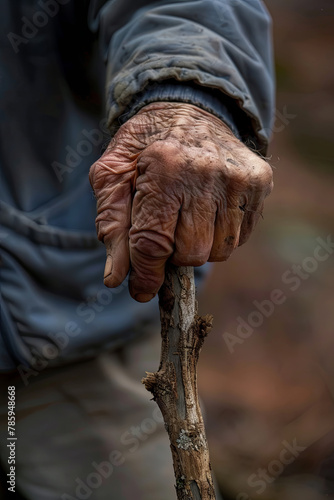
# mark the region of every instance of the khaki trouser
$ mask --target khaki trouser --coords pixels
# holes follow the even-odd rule
[[[68,500],[79,499],[102,500],[172,500],[176,498],[171,457],[168,440],[162,421],[161,413],[140,381],[146,371],[155,371],[159,365],[160,335],[143,338],[111,353],[106,353],[95,359],[60,368],[46,369],[30,379],[26,387],[18,376],[0,376],[1,388],[0,428],[2,468],[8,473],[8,448],[3,444],[7,442],[7,385],[16,385],[16,487],[28,500]]]

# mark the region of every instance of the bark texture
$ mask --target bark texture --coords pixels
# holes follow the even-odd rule
[[[196,370],[199,354],[205,338],[211,328],[212,322],[212,316],[198,317],[196,304],[193,267],[177,267],[169,264],[163,286],[159,293],[159,299],[161,323],[162,346],[159,370],[155,373],[148,373],[143,382],[147,390],[153,394],[153,398],[159,406],[163,415],[167,432],[169,436],[176,481],[177,500],[212,500],[216,499],[213,485],[207,440],[197,392],[197,375]]]

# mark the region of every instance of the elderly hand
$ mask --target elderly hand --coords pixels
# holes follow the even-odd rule
[[[141,302],[146,302],[152,299],[163,283],[166,259],[179,266],[199,266],[208,261],[225,261],[235,248],[246,241],[263,210],[264,199],[272,190],[272,169],[267,163],[238,140],[221,120],[195,106],[181,103],[160,102],[147,105],[120,128],[103,155],[90,169],[90,180],[97,199],[97,216],[96,221],[98,238],[105,243],[107,254],[104,282],[107,287],[116,287],[122,283],[131,267],[129,286],[132,297]]]

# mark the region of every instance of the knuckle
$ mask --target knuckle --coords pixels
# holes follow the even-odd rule
[[[113,216],[111,210],[106,209],[102,212],[98,214],[95,220],[98,240],[105,242],[106,238],[111,239],[115,236],[117,236],[119,232],[119,223]]]
[[[254,177],[254,183],[260,188],[258,189],[267,190],[272,189],[273,181],[273,174],[272,169],[268,163],[264,160],[260,159],[259,163],[255,166],[253,175]]]
[[[172,251],[172,244],[166,236],[157,233],[151,234],[141,234],[141,233],[133,235],[130,230],[130,246],[132,250],[144,256],[146,256],[152,259],[161,259],[168,258]]]
[[[272,168],[266,161],[262,160],[262,176],[265,183],[272,183],[273,177],[273,172]]]
[[[152,157],[156,162],[163,164],[167,169],[171,166],[178,165],[180,164],[180,149],[175,142],[166,140],[156,141],[146,148],[144,153],[145,157]]]
[[[230,182],[232,186],[235,186],[246,191],[250,189],[263,192],[270,193],[273,185],[273,172],[271,167],[268,162],[243,146],[241,150],[239,148],[236,152],[231,151],[226,159],[225,170],[226,180]]]

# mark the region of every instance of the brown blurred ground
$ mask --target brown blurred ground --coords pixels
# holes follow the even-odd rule
[[[268,0],[266,4],[274,19],[274,34],[277,80],[277,117],[269,153],[270,162],[274,169],[275,189],[267,202],[264,217],[248,244],[238,250],[227,263],[215,265],[206,289],[200,298],[201,313],[213,313],[215,325],[201,355],[199,379],[200,393],[207,407],[208,431],[213,464],[223,491],[236,500],[258,499],[269,500],[311,500],[334,497],[334,252],[303,280],[295,291],[281,279],[293,264],[302,265],[307,257],[312,257],[319,237],[334,236],[334,157],[333,153],[334,79],[333,49],[334,43],[334,2],[330,0]],[[279,288],[287,299],[283,304],[275,306],[274,312],[242,343],[235,344],[231,353],[223,336],[227,332],[237,336],[237,316],[246,319],[256,308],[252,301],[269,300],[272,290]],[[280,474],[280,456],[285,442],[305,448]],[[248,478],[260,468],[265,469],[270,480],[255,484]]]

